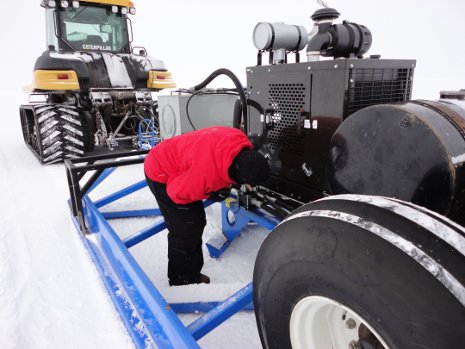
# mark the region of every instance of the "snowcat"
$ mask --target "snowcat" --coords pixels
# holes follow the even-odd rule
[[[47,49],[37,60],[34,67],[32,90],[30,94],[30,104],[20,106],[21,125],[25,142],[43,165],[62,161],[66,158],[74,158],[109,149],[131,149],[139,147],[138,137],[141,129],[154,135],[156,127],[156,104],[151,94],[166,88],[176,87],[171,75],[162,61],[148,56],[145,49],[132,47],[132,27],[129,15],[135,15],[136,10],[131,0],[107,0],[65,1],[43,0],[41,6],[45,8]]]

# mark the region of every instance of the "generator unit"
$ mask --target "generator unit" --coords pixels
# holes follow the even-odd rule
[[[260,104],[264,110],[249,106],[248,132],[250,136],[268,134],[261,150],[269,156],[273,177],[270,188],[303,202],[313,200],[324,192],[329,192],[326,167],[328,162],[330,142],[333,135],[340,124],[358,110],[375,104],[401,102],[411,99],[413,77],[415,60],[388,60],[376,58],[356,59],[357,58],[251,67],[247,68],[247,82],[249,105]]]
[[[269,158],[272,177],[266,188],[304,203],[333,194],[359,194],[388,196],[419,204],[462,223],[465,203],[464,159],[465,149],[465,110],[463,106],[463,91],[443,92],[439,101],[411,100],[414,72],[416,61],[405,59],[381,59],[380,55],[364,56],[371,46],[372,37],[369,29],[362,25],[346,21],[341,24],[331,23],[340,15],[335,9],[323,8],[313,13],[314,26],[308,35],[303,27],[281,23],[257,23],[253,35],[254,44],[258,50],[257,65],[247,68],[247,108],[245,128],[255,147]],[[299,52],[306,46],[307,62],[300,62]],[[269,64],[263,65],[263,54],[268,54]],[[288,59],[291,54],[296,55],[293,63]]]

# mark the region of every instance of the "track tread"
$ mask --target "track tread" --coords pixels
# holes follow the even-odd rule
[[[34,106],[36,126],[35,131],[38,137],[38,143],[32,146],[43,164],[50,164],[62,161],[67,158],[76,158],[84,155],[84,132],[83,127],[79,113],[75,106],[61,104],[41,105]]]

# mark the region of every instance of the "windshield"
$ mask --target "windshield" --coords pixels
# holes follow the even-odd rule
[[[128,52],[129,50],[126,20],[122,15],[113,13],[109,7],[81,6],[78,8],[68,8],[59,12],[59,18],[62,38],[70,47],[76,51],[98,51],[121,52]]]

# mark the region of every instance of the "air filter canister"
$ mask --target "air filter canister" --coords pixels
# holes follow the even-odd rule
[[[280,22],[276,23],[261,22],[256,25],[253,34],[253,41],[256,48],[260,50],[271,50],[284,49],[288,51],[300,51],[305,47],[308,41],[308,33],[305,27],[294,25],[288,25]]]
[[[329,185],[333,194],[350,193],[377,195],[393,197],[412,202],[446,215],[455,220],[464,220],[465,188],[465,106],[458,102],[442,100],[437,102],[417,100],[399,104],[378,105],[365,108],[353,114],[338,127],[331,141],[328,174]]]

